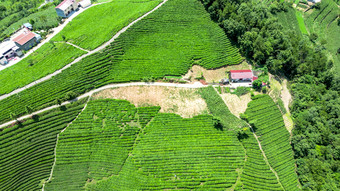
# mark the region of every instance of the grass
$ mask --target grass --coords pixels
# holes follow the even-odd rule
[[[81,14],[75,18],[60,32],[51,40],[54,41],[63,41],[63,36],[65,36],[68,41],[79,46],[83,48],[92,50],[99,46],[110,39],[121,29],[126,26],[134,20],[141,16],[145,13],[158,5],[162,0],[150,0],[146,1],[142,0],[128,0],[126,1],[115,1],[94,6],[85,11]]]
[[[84,106],[82,101],[65,106],[63,110],[57,109],[40,114],[33,119],[29,119],[21,124],[6,128],[0,131],[0,181],[0,186],[2,191],[25,190],[41,190],[41,180],[47,180],[50,174],[51,168],[54,161],[54,149],[56,145],[57,134],[66,127],[68,123],[75,119],[75,118]]]
[[[63,43],[55,43],[54,45],[47,43],[30,55],[15,65],[0,71],[0,84],[2,84],[0,91],[0,95],[8,93],[16,89],[24,86],[49,74],[61,68],[86,52],[67,44]]]
[[[198,64],[208,69],[220,67],[226,65],[238,64],[242,58],[239,53],[237,48],[233,47],[221,28],[211,20],[208,14],[201,3],[195,0],[187,0],[183,1],[175,0],[170,0],[157,10],[141,21],[132,26],[129,30],[124,33],[113,43],[103,51],[92,55],[75,64],[50,80],[41,83],[16,95],[10,97],[0,101],[0,123],[9,120],[9,113],[13,112],[18,115],[23,114],[25,106],[30,106],[34,111],[52,104],[56,98],[63,99],[67,92],[71,91],[81,94],[94,88],[97,88],[110,83],[120,83],[125,82],[140,81],[145,78],[151,78],[158,79],[167,76],[178,76],[186,73],[193,63],[192,60],[200,60]]]
[[[299,27],[303,35],[304,34],[308,34],[308,32],[305,25],[304,20],[304,19],[301,12],[300,11],[296,11],[296,17],[298,21]]]

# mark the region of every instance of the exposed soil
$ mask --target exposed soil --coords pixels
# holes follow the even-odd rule
[[[221,94],[221,96],[227,105],[232,114],[233,114],[238,117],[240,116],[240,114],[245,112],[247,108],[248,103],[252,100],[251,99],[250,93],[243,95],[239,97],[237,95],[228,93],[226,94]]]
[[[129,101],[138,107],[145,106],[160,106],[161,108],[160,112],[173,113],[179,114],[183,117],[188,118],[201,114],[208,114],[207,104],[194,89],[190,89],[170,87],[150,86],[134,86],[130,87],[124,87],[113,89],[107,89],[100,92],[93,96],[95,98],[104,98],[123,99]]]
[[[229,77],[228,76],[228,71],[233,70],[250,69],[252,67],[245,62],[242,63],[237,65],[227,66],[216,69],[208,70],[199,65],[195,65],[188,71],[189,72],[182,77],[185,79],[189,79],[193,80],[198,77],[202,77],[201,76],[202,73],[204,77],[206,81],[206,82],[211,83],[216,82],[214,83],[218,83],[221,79]]]

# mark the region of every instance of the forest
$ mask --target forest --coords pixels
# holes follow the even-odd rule
[[[340,146],[339,127],[340,103],[339,90],[340,79],[339,74],[334,68],[334,61],[327,56],[329,50],[322,44],[316,43],[317,34],[313,33],[309,35],[300,34],[281,24],[277,15],[287,13],[293,4],[277,0],[264,2],[241,0],[201,0],[212,19],[220,25],[228,36],[239,46],[242,54],[256,67],[267,67],[271,73],[286,76],[290,81],[290,89],[294,99],[290,109],[294,119],[295,127],[293,131],[291,141],[297,166],[297,173],[304,190],[338,190],[340,186],[340,174],[339,170]],[[319,9],[316,5],[313,9]]]

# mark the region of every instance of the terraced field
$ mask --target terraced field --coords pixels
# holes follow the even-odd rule
[[[88,184],[94,183],[103,178],[119,173],[134,145],[137,137],[142,128],[148,123],[150,119],[158,113],[160,107],[138,108],[126,101],[120,100],[96,100],[88,103],[87,107],[77,120],[72,123],[59,137],[56,153],[57,153],[56,164],[53,174],[52,181],[45,185],[45,190],[79,190]]]
[[[313,9],[309,11],[305,14],[305,22],[309,31],[318,34],[318,39],[321,43],[322,39],[326,42],[325,46],[329,51],[333,57],[334,63],[335,61],[336,71],[339,71],[340,67],[340,54],[336,54],[339,47],[340,35],[340,27],[338,24],[340,9],[335,1],[331,0],[322,0],[321,3],[320,9]]]
[[[36,190],[41,189],[41,182],[45,181],[49,177],[54,158],[54,149],[56,145],[57,134],[66,127],[68,123],[74,120],[84,106],[82,102],[79,102],[75,104],[69,105],[62,110],[57,109],[51,112],[40,115],[33,119],[28,120],[19,125],[12,126],[0,131],[0,187],[2,191],[25,190]]]
[[[242,172],[240,183],[235,190],[243,190],[241,189],[250,190],[284,190],[278,181],[275,175],[266,162],[265,163],[264,157],[259,148],[258,143],[249,129],[245,133],[244,138],[240,139],[246,151],[247,158],[244,166]]]
[[[137,190],[135,189],[148,190],[179,189],[181,190],[196,189],[219,190],[231,187],[235,182],[237,178],[237,174],[235,170],[242,165],[244,158],[244,153],[232,131],[221,131],[215,128],[211,116],[198,116],[191,119],[183,119],[179,116],[174,114],[158,114],[140,135],[140,141],[134,148],[118,176],[112,176],[106,180],[99,181],[96,185],[91,185],[89,190]]]
[[[299,24],[300,24],[298,20],[297,21],[296,11],[294,8],[290,7],[291,8],[288,8],[287,12],[281,12],[277,13],[277,17],[279,22],[281,23],[284,28],[294,31],[296,35],[297,35],[301,36],[302,32],[300,29]],[[302,21],[303,23],[303,18]]]
[[[47,43],[40,48],[35,52],[30,55],[18,63],[13,66],[0,71],[0,84],[2,84],[0,90],[0,95],[3,94],[9,93],[16,89],[24,86],[49,74],[61,68],[72,61],[76,58],[86,53],[86,52],[67,44],[63,43],[57,43],[53,44]]]
[[[57,98],[64,99],[66,93],[72,91],[80,94],[92,89],[111,83],[127,82],[153,78],[160,78],[164,76],[176,76],[185,74],[190,67],[194,64],[198,64],[206,68],[214,68],[226,65],[230,65],[239,63],[241,59],[238,49],[232,46],[221,28],[215,23],[211,21],[202,4],[195,0],[169,0],[168,2],[144,19],[132,26],[129,30],[124,33],[109,47],[102,52],[94,54],[75,64],[50,80],[41,83],[16,95],[0,101],[0,123],[9,120],[9,113],[13,112],[18,115],[23,115],[25,106],[30,106],[34,111],[53,103]]]
[[[298,185],[299,185],[295,168],[295,162],[293,156],[293,152],[290,144],[289,143],[290,136],[285,127],[283,120],[282,115],[279,109],[276,105],[274,101],[267,95],[260,95],[255,97],[253,101],[248,104],[248,108],[245,113],[250,124],[252,124],[253,128],[261,143],[263,149],[268,159],[269,163],[277,173],[279,177],[281,183],[285,190],[298,190]]]
[[[90,8],[75,18],[59,33],[51,41],[64,41],[63,36],[67,39],[66,40],[81,47],[85,49],[92,50],[96,48],[102,44],[110,39],[121,29],[126,26],[131,22],[141,16],[145,13],[151,10],[159,4],[162,0],[126,0],[122,1],[112,1],[112,2],[99,5]]]

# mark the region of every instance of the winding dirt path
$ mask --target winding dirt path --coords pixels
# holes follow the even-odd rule
[[[21,88],[19,88],[7,94],[0,96],[0,100],[2,100],[9,97],[13,95],[21,92],[25,90],[38,84],[50,79],[55,76],[59,74],[63,71],[70,67],[74,64],[82,60],[82,59],[95,53],[102,50],[108,46],[113,42],[123,33],[133,25],[153,12],[160,8],[164,3],[168,1],[169,0],[163,0],[163,2],[162,2],[153,9],[137,19],[130,23],[130,24],[123,28],[119,31],[108,41],[97,48],[79,57],[72,62],[68,64],[62,68],[46,76],[27,85]],[[44,43],[49,41],[51,39],[50,37],[46,39]],[[39,46],[42,46],[43,43],[40,43]],[[81,11],[76,12],[79,14],[78,12],[83,12]],[[70,22],[70,20],[67,21]]]

